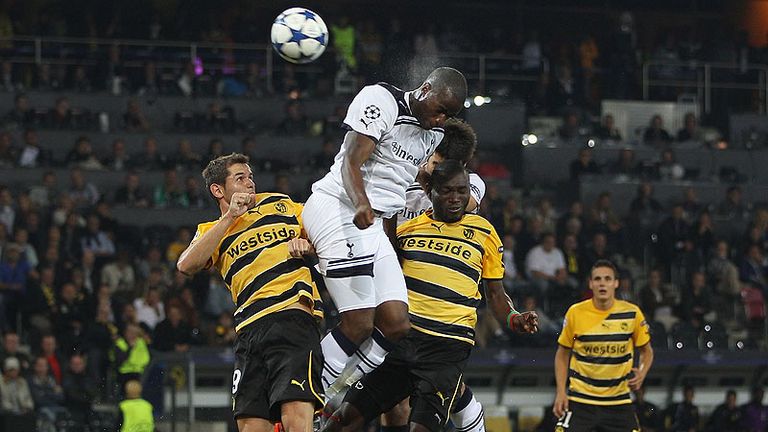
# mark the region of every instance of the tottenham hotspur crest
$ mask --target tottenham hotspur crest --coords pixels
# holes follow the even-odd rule
[[[347,253],[348,258],[353,258],[354,256],[352,249],[354,247],[354,243],[348,242],[346,242],[346,246],[349,248],[348,255]]]

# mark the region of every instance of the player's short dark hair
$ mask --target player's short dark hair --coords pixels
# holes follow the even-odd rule
[[[610,268],[613,272],[614,278],[618,278],[619,273],[617,268],[615,264],[611,261],[606,259],[598,259],[592,266],[590,270],[590,276],[591,278],[592,271],[598,268]]]
[[[467,174],[464,165],[461,161],[453,159],[447,159],[437,165],[433,171],[431,178],[431,187],[434,189],[438,189],[459,173]]]
[[[463,74],[459,71],[450,67],[439,67],[431,72],[425,81],[430,83],[436,92],[446,92],[452,95],[455,99],[460,101],[463,103],[467,96],[467,81]]]
[[[228,175],[228,168],[235,164],[249,164],[249,157],[240,153],[230,153],[232,154],[222,156],[210,161],[206,167],[202,172],[202,176],[205,181],[206,189],[210,192],[210,186],[213,184],[223,185],[225,182]]]
[[[466,164],[473,156],[475,152],[477,144],[477,137],[473,128],[467,123],[460,119],[452,118],[445,121],[444,129],[445,134],[443,139],[434,151],[445,159],[453,159],[458,160]]]

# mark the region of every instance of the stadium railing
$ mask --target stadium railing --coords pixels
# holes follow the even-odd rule
[[[654,99],[653,90],[683,89],[690,93],[695,93],[703,108],[704,114],[709,114],[712,110],[716,96],[713,91],[723,90],[733,95],[740,91],[753,92],[758,92],[760,114],[768,113],[768,66],[755,64],[689,61],[681,61],[677,62],[648,60],[642,64],[642,84],[643,100],[649,100]]]
[[[121,47],[121,58],[125,67],[129,69],[143,68],[146,61],[154,61],[159,68],[179,68],[191,62],[201,69],[233,73],[247,71],[249,63],[255,63],[264,68],[267,89],[273,90],[277,74],[284,69],[287,63],[275,59],[271,45],[264,43],[225,43],[124,39],[15,36],[0,39],[13,47],[7,51],[5,59],[13,64],[46,64],[95,67],[108,56],[108,49],[115,44]],[[542,59],[537,68],[524,68],[524,57],[516,55],[484,54],[460,52],[443,52],[433,56],[420,56],[408,66],[411,79],[422,79],[434,66],[445,65],[457,67],[464,72],[475,95],[484,95],[493,90],[503,89],[510,84],[525,85],[538,81],[543,73],[547,73],[549,66],[547,59]],[[297,74],[316,76],[325,72],[319,64],[309,64],[295,70]]]

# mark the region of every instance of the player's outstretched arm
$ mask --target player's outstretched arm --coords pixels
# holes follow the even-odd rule
[[[532,311],[517,313],[514,308],[512,300],[505,291],[501,280],[486,280],[486,294],[487,302],[494,315],[498,320],[507,324],[509,328],[522,333],[534,333],[538,331],[538,318],[536,312]]]
[[[187,275],[191,275],[207,267],[215,250],[235,220],[247,211],[250,205],[255,198],[255,194],[243,193],[234,193],[230,201],[230,205],[227,212],[218,220],[214,226],[203,234],[197,239],[193,241],[181,255],[177,263],[177,269],[181,272]]]
[[[345,149],[344,159],[341,170],[342,182],[345,190],[356,209],[354,220],[354,224],[360,229],[365,229],[372,225],[374,221],[374,213],[366,193],[362,173],[360,169],[373,152],[376,144],[371,138],[353,131],[349,131],[345,136]]]
[[[553,407],[553,414],[558,418],[562,417],[564,413],[568,410],[568,401],[567,397],[566,384],[568,372],[568,365],[570,358],[570,352],[571,350],[559,344],[555,357],[556,398]]]

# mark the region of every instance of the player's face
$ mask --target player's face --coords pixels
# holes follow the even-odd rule
[[[438,188],[434,188],[431,192],[430,197],[433,203],[434,215],[436,220],[449,223],[457,222],[463,217],[469,200],[469,183],[467,173],[459,173]]]
[[[589,281],[589,286],[593,293],[593,297],[597,300],[609,300],[614,298],[616,289],[618,288],[619,282],[611,268],[607,267],[599,267],[592,270]]]
[[[234,164],[228,168],[228,175],[225,182],[224,193],[224,198],[227,203],[229,203],[232,196],[235,192],[250,193],[255,193],[255,185],[251,168],[246,164]]]
[[[414,115],[422,128],[427,129],[444,126],[446,120],[456,116],[461,110],[463,101],[459,101],[450,94],[445,92],[437,93],[431,90],[431,85],[427,83],[419,91],[417,98],[418,103],[413,104],[412,109]]]

